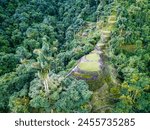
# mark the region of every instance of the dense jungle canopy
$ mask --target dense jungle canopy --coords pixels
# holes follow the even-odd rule
[[[0,112],[40,112],[38,113],[47,112],[84,112],[128,112],[143,113],[150,112],[150,0],[0,0]]]

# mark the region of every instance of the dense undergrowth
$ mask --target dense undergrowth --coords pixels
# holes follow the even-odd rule
[[[113,112],[150,112],[150,43],[150,4],[148,0],[132,0],[128,1],[118,0],[117,1],[111,0],[12,0],[2,0],[0,3],[0,112],[92,112],[91,99],[92,93],[86,81],[76,79],[72,77],[65,77],[76,64],[80,58],[93,50],[96,43],[100,38],[93,28],[87,31],[92,33],[91,37],[87,38],[82,38],[81,32],[86,29],[87,26],[94,25],[99,21],[105,21],[108,15],[117,15],[117,22],[110,40],[108,50],[109,64],[113,64],[118,74],[118,79],[120,83],[120,87],[111,90],[110,92],[115,95],[113,101],[114,101]]]

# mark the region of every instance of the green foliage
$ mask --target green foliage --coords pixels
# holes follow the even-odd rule
[[[26,70],[22,70],[19,72],[14,72],[8,73],[0,77],[0,111],[3,112],[9,112],[9,108],[8,103],[9,105],[9,99],[11,95],[15,92],[17,92],[21,90],[24,86],[26,84],[31,81],[33,76],[33,72],[32,71],[30,72],[24,71]],[[23,71],[23,73],[20,72]]]
[[[78,80],[71,78],[66,78],[65,80],[61,80],[64,79],[58,75],[51,75],[51,80],[52,78],[54,82],[58,84],[58,86],[53,87],[49,93],[45,93],[43,89],[43,85],[39,78],[35,78],[30,84],[29,93],[25,88],[18,92],[13,94],[14,95],[10,97],[9,104],[11,111],[16,112],[90,112],[91,108],[89,104],[89,101],[91,97],[92,93],[92,92],[88,90],[88,85],[84,82],[86,81]]]
[[[21,112],[22,113],[29,112],[29,103],[28,90],[26,84],[23,89],[22,89],[18,92],[14,92],[12,96],[10,97],[9,102],[9,107],[11,112],[17,112],[17,113]]]
[[[50,104],[47,98],[42,97],[42,96],[39,95],[37,96],[30,101],[30,106],[34,108],[35,108],[34,112],[50,112]]]
[[[60,83],[61,78],[58,76],[53,75],[49,78],[51,78],[51,81],[49,81],[52,85],[49,92],[48,93],[44,91],[44,84],[39,79],[39,78],[34,79],[30,84],[29,95],[30,99],[31,97],[30,103],[30,107],[33,108],[34,111],[32,111],[32,110],[31,108],[31,112],[50,112],[53,110],[53,106],[54,102],[56,102],[59,98],[59,94],[62,90],[62,86],[61,88]]]
[[[119,94],[120,94],[118,101],[115,106],[114,111],[117,112],[150,112],[150,102],[149,104],[150,98],[149,88],[150,82],[150,78],[149,71],[150,73],[149,62],[149,38],[147,37],[150,33],[150,30],[148,29],[149,23],[148,18],[145,12],[149,12],[149,7],[148,0],[141,1],[137,1],[133,0],[134,1],[126,2],[121,0],[120,2],[119,0],[120,5],[118,7],[118,24],[117,22],[118,29],[115,31],[111,40],[111,45],[113,54],[111,57],[113,63],[116,67],[117,68],[120,79],[122,82]],[[142,30],[144,29],[145,31]]]
[[[90,53],[94,49],[95,45],[99,42],[101,29],[112,31],[111,39],[106,47],[109,53],[108,57],[110,58],[109,63],[114,65],[118,73],[118,77],[121,85],[119,89],[118,88],[112,89],[110,93],[116,95],[114,105],[114,112],[150,112],[149,99],[150,101],[150,80],[149,76],[150,68],[150,43],[150,11],[149,9],[150,5],[148,0],[132,0],[128,1],[120,0],[51,0],[2,0],[0,3],[0,112],[91,112],[90,99],[92,92],[88,90],[88,86],[85,81],[69,78],[63,79],[67,74],[78,62],[81,57]],[[117,16],[117,22],[115,27],[107,26],[107,20],[109,16]]]
[[[64,82],[63,85],[66,89],[66,90],[61,92],[59,100],[55,103],[56,111],[59,112],[90,112],[91,108],[90,107],[89,101],[92,94],[93,93],[89,91],[88,88],[87,84],[84,81],[80,80],[80,81],[73,79],[67,79],[62,82]]]
[[[18,57],[11,53],[7,54],[8,53],[0,53],[0,76],[6,73],[10,73],[9,72],[13,71],[13,70],[19,62],[19,61]]]

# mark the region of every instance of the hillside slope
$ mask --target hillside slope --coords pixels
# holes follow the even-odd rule
[[[150,43],[150,4],[148,0],[134,0],[130,1],[116,0],[30,0],[4,0],[0,2],[0,112],[150,112]]]

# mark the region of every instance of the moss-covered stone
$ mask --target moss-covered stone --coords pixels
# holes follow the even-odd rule
[[[107,35],[105,36],[109,37],[111,33],[111,31],[107,30],[103,30],[101,31],[102,35]]]
[[[116,23],[116,16],[114,15],[112,15],[108,17],[108,24],[111,24],[112,25]]]
[[[108,31],[109,31],[113,32],[115,28],[115,25],[114,27],[115,24],[108,24],[107,26],[103,27],[103,30]]]
[[[106,30],[108,31],[104,30],[102,30],[101,33],[101,41],[104,43],[108,42],[109,38],[110,40],[111,35],[111,31]]]
[[[104,43],[100,42],[96,44],[96,48],[100,50],[104,50],[106,48],[106,44],[108,43]]]
[[[89,80],[87,79],[92,79],[92,75],[91,74],[87,74],[76,72],[74,72],[73,75],[78,78],[83,78]]]
[[[101,29],[104,25],[104,21],[99,21],[96,23],[96,27],[99,29]]]

